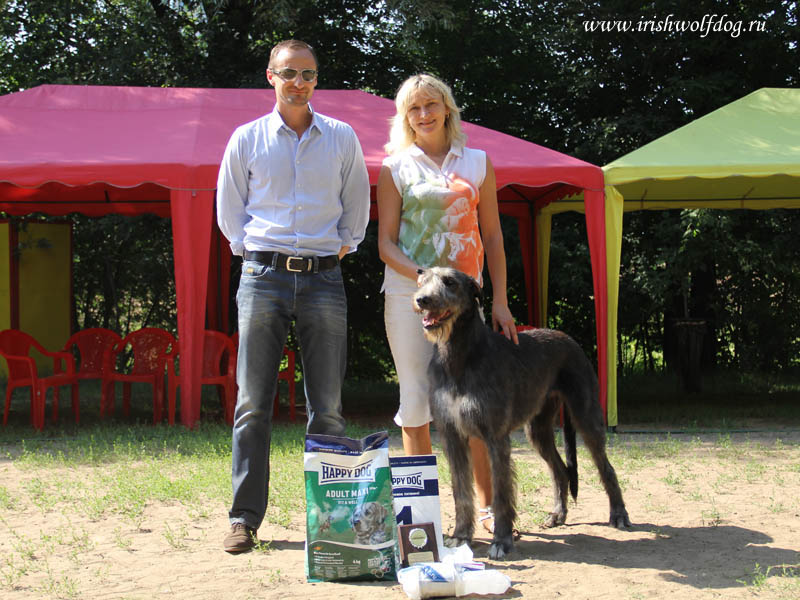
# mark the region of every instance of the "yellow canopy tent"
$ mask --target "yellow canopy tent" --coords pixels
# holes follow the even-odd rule
[[[608,331],[607,414],[608,426],[618,424],[616,365],[618,295],[623,211],[691,208],[750,209],[800,208],[800,89],[763,88],[683,126],[604,166],[605,188]],[[539,250],[549,247],[550,215],[568,210],[583,210],[583,198],[575,196],[544,207],[537,222]],[[540,290],[546,295],[547,268],[546,254],[542,255]],[[546,307],[547,297],[542,295],[538,306]]]

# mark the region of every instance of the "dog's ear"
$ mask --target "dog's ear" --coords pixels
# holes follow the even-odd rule
[[[474,297],[481,306],[483,302],[483,293],[481,288],[476,280],[471,278],[470,283],[471,283],[472,291]]]

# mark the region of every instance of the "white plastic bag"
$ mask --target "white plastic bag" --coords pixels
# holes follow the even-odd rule
[[[411,600],[420,600],[428,598],[462,596],[473,594],[501,594],[507,591],[511,584],[510,578],[496,570],[483,570],[482,563],[438,563],[419,563],[398,571],[397,577],[402,586],[404,591]],[[475,565],[481,565],[478,569]]]

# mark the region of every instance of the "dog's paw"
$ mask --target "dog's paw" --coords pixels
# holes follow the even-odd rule
[[[564,524],[566,520],[566,513],[560,513],[552,512],[554,513],[549,513],[544,522],[544,527],[549,528],[556,527]]]
[[[627,512],[624,508],[620,509],[614,510],[610,513],[609,525],[618,529],[626,528],[630,528],[632,525]]]
[[[504,558],[512,551],[514,546],[513,541],[509,540],[495,541],[491,544],[489,551],[489,558],[493,560],[500,560]]]
[[[461,546],[466,543],[466,544],[470,544],[472,540],[468,538],[456,536],[444,536],[444,545],[449,548],[456,548]]]

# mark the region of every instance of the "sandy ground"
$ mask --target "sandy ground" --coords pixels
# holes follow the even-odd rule
[[[672,436],[670,452],[654,451],[644,435],[621,434],[615,444],[635,450],[611,452],[634,526],[621,532],[605,525],[609,508],[592,466],[583,455],[580,466],[581,488],[577,504],[571,504],[566,526],[546,530],[529,517],[520,517],[521,539],[507,561],[488,561],[488,537],[480,536],[473,545],[476,558],[510,576],[513,586],[501,598],[616,598],[800,598],[800,433],[768,431],[722,437],[718,434]],[[227,528],[226,507],[214,505],[192,516],[180,505],[148,505],[139,528],[116,516],[94,521],[83,515],[17,504],[0,517],[0,597],[9,600],[45,598],[146,599],[154,598],[199,599],[231,598],[372,600],[378,595],[383,598],[407,598],[398,583],[306,583],[304,575],[304,501],[300,499],[288,529],[265,523],[258,532],[269,548],[236,556],[226,554],[220,546]],[[0,481],[9,494],[29,486],[36,473],[24,472],[7,459],[0,459]],[[445,533],[453,526],[450,487],[442,485],[442,510]],[[514,460],[541,469],[544,465],[530,450],[517,448]],[[528,493],[525,500],[549,508],[549,485]],[[37,565],[25,571],[24,540],[38,539],[28,563]]]

